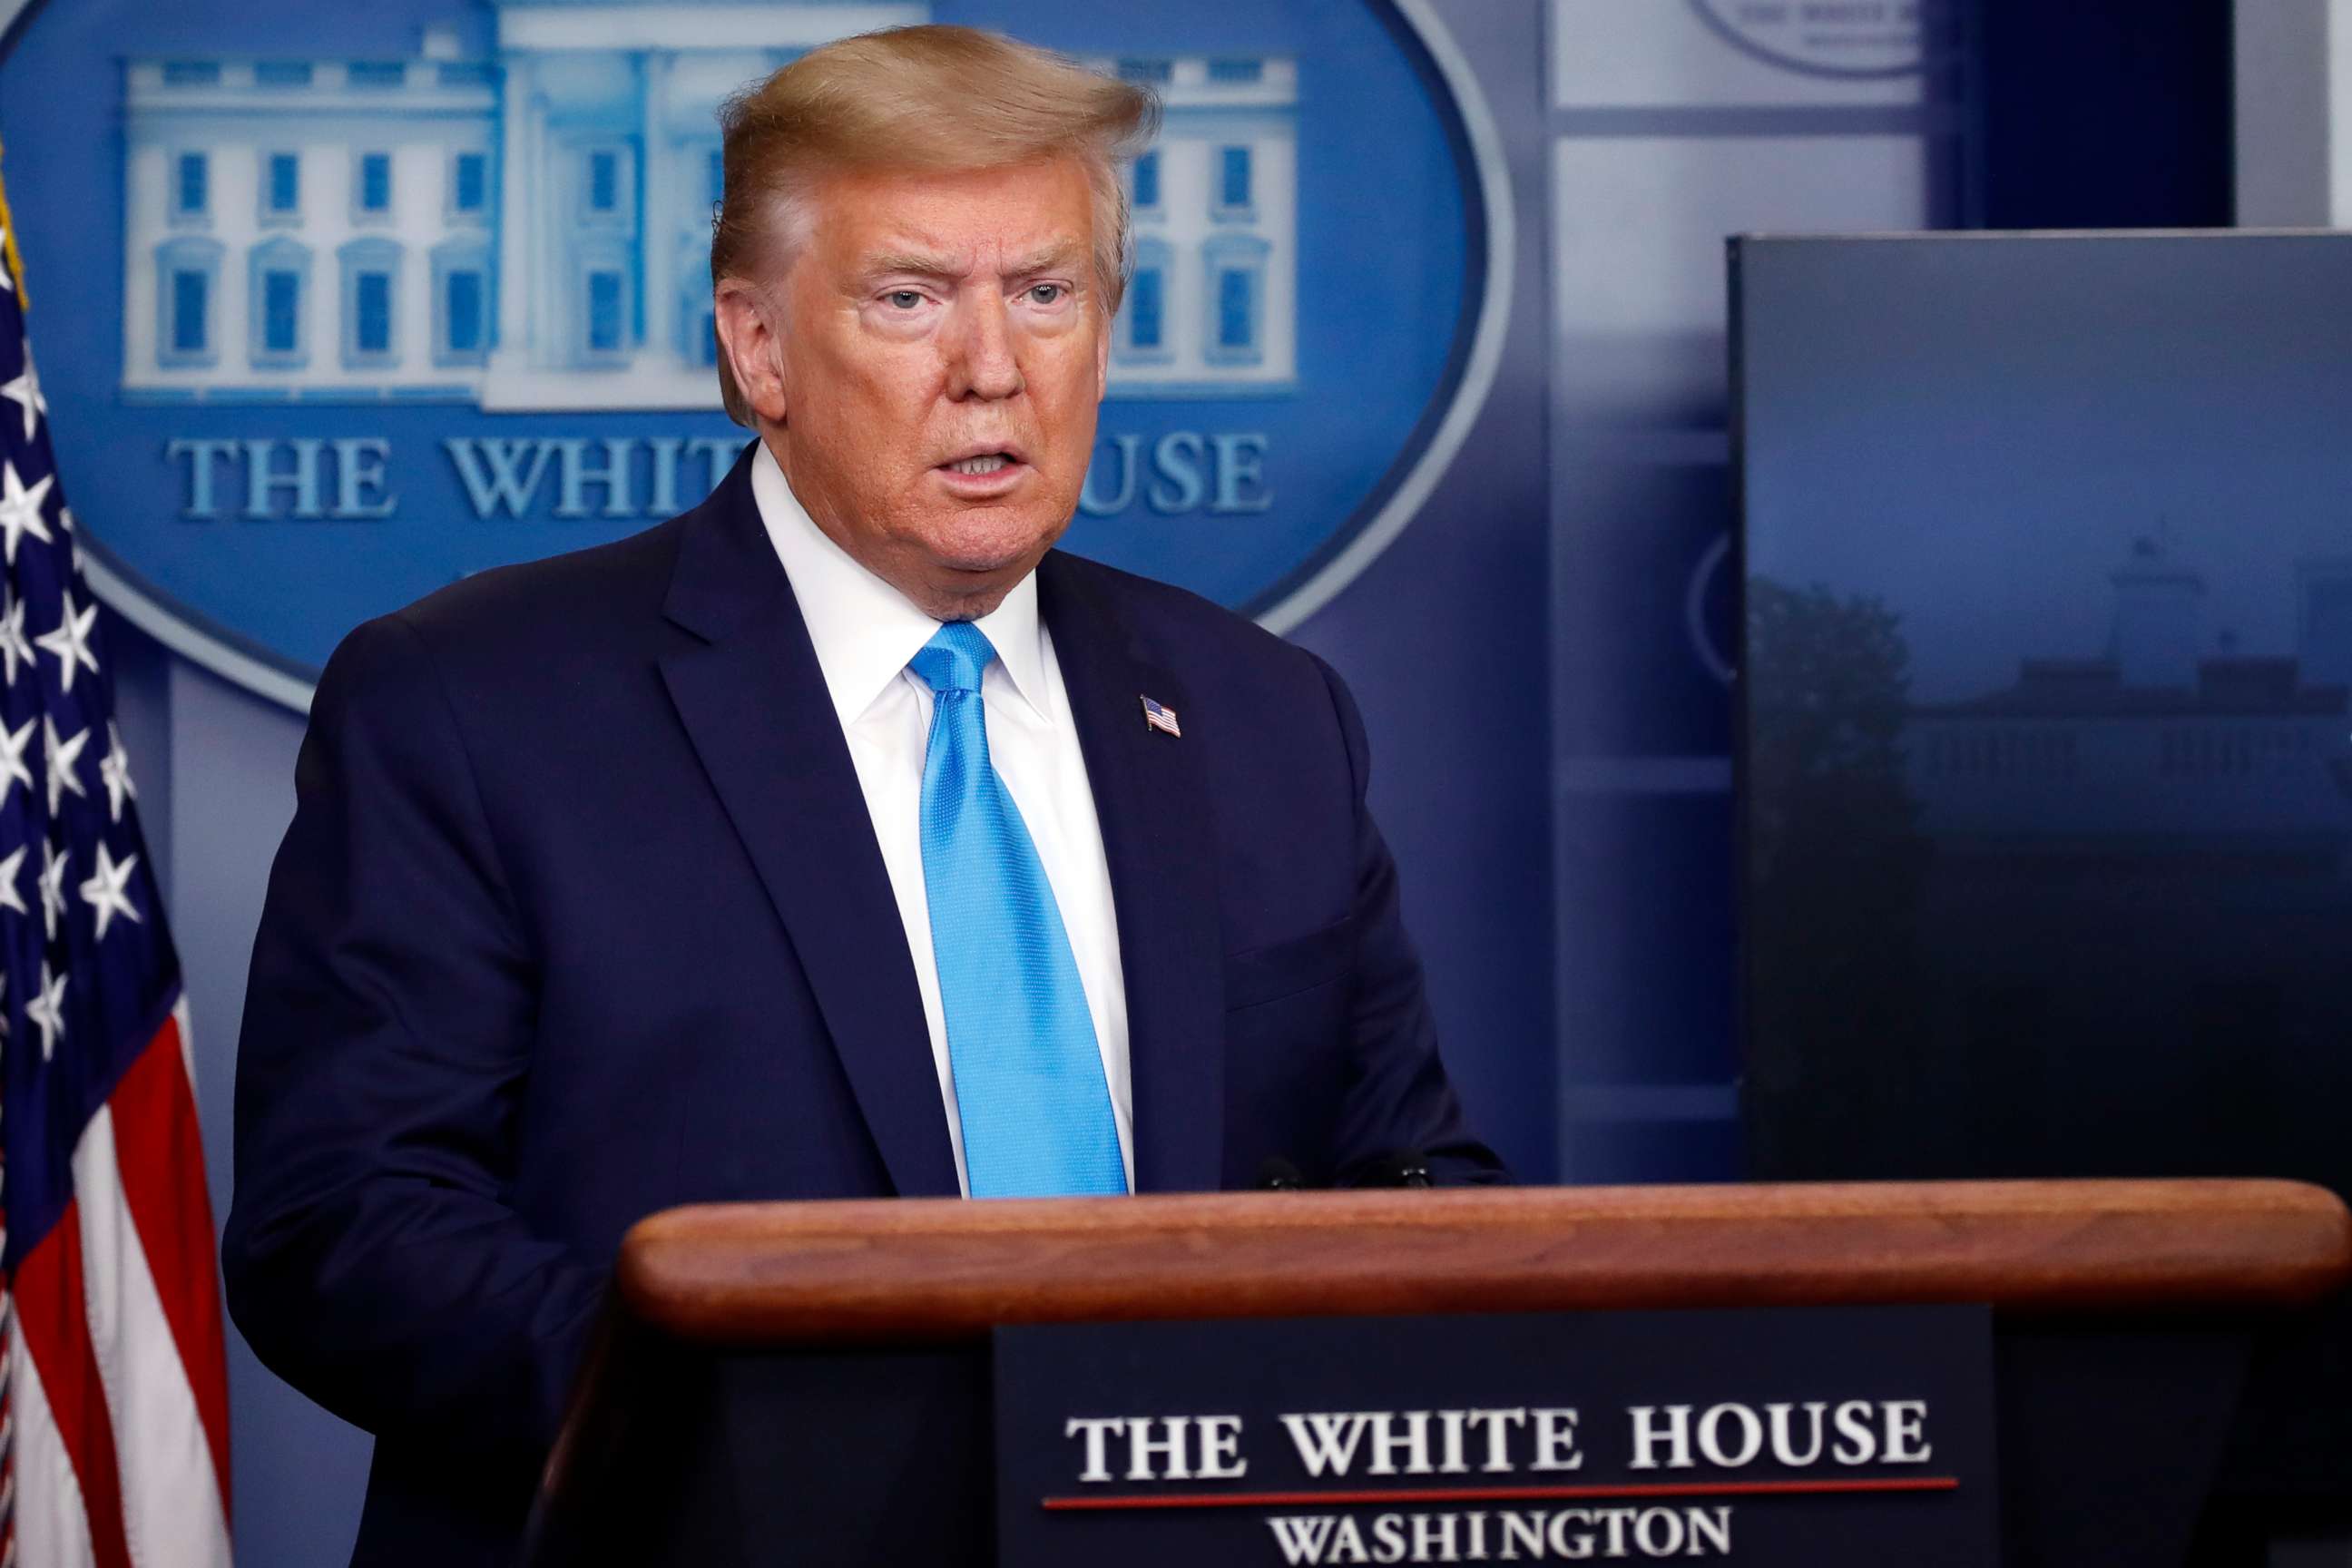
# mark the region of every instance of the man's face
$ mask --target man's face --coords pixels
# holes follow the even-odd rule
[[[938,618],[971,618],[990,612],[1059,537],[1073,515],[1089,459],[1105,382],[1108,333],[1091,260],[1092,218],[1089,182],[1076,160],[1059,160],[966,174],[846,173],[822,181],[811,195],[812,232],[789,263],[781,287],[775,416],[761,405],[765,437],[812,518],[853,555]]]

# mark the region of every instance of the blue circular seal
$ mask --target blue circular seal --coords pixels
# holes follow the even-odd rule
[[[1687,0],[1693,10],[1707,26],[1743,52],[1784,69],[1822,77],[1864,79],[1917,75],[1951,55],[1958,21],[1951,0]]]
[[[790,0],[719,12],[667,0],[385,0],[362,8],[254,0],[177,11],[123,0],[50,0],[19,20],[0,59],[0,125],[58,454],[101,593],[166,643],[264,693],[299,704],[330,650],[350,627],[479,569],[622,537],[698,501],[749,437],[718,411],[707,256],[722,98],[809,48],[856,28],[937,20],[997,28],[1153,85],[1166,105],[1163,134],[1130,174],[1139,267],[1114,331],[1110,391],[1069,548],[1197,591],[1283,629],[1331,596],[1405,524],[1457,447],[1491,383],[1506,310],[1511,215],[1499,152],[1475,85],[1421,0],[1180,0],[1106,7],[1070,0]]]

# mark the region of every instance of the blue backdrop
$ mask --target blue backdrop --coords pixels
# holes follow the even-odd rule
[[[1737,1174],[1728,667],[1731,638],[1722,237],[1747,229],[1903,229],[1958,220],[1975,112],[1970,58],[1938,42],[1933,68],[1841,73],[1742,22],[1752,8],[1709,0],[1426,0],[1475,79],[1497,132],[1513,208],[1510,308],[1492,393],[1440,483],[1393,543],[1293,634],[1349,675],[1374,742],[1373,800],[1397,853],[1450,1059],[1478,1124],[1532,1181],[1715,1178]],[[268,859],[289,816],[299,716],[229,684],[117,620],[111,628],[123,721],[187,971],[215,1209],[225,1213],[235,1026]],[[239,1555],[262,1568],[338,1562],[350,1542],[368,1447],[231,1345]],[[1423,279],[1417,310],[1444,314],[1465,284],[1441,186],[1341,136],[1300,147],[1326,179],[1357,183],[1349,237],[1301,273],[1303,288],[1349,264],[1347,245],[1380,251],[1385,276]],[[66,212],[103,172],[62,140],[112,136],[103,107],[49,100],[8,80],[0,108],[12,184]],[[119,268],[119,236],[95,261],[49,247],[28,217],[24,236],[37,342],[62,382],[74,344],[114,358],[119,322],[44,310],[83,265]],[[1103,47],[1131,47],[1137,17],[1164,11],[1188,43],[1213,21],[1246,47],[1291,38],[1292,6],[1168,0],[1104,21]],[[1393,410],[1370,422],[1341,397],[1297,410],[1347,454],[1353,421],[1395,450]],[[104,455],[65,476],[89,530],[106,536]],[[108,453],[123,415],[110,395],[53,406],[58,426],[95,426]],[[385,50],[414,49],[405,13],[376,8],[337,26],[383,28]],[[1318,481],[1370,491],[1383,477],[1359,454]],[[1335,311],[1319,330],[1381,338],[1380,317]],[[974,3],[938,14],[1017,21],[1021,7]],[[163,25],[205,42],[202,8],[189,7]],[[155,432],[142,427],[128,460],[149,464]],[[26,148],[47,144],[59,159],[26,167]],[[1394,52],[1372,51],[1367,70],[1393,69]],[[392,413],[430,432],[431,410]],[[89,310],[118,310],[100,288]]]

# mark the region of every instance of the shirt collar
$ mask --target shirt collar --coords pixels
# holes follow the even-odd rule
[[[793,492],[777,460],[763,440],[754,458],[751,484],[765,531],[789,578],[839,721],[845,728],[860,718],[942,625],[853,557],[814,522]],[[998,653],[997,662],[1021,700],[1048,721],[1034,572],[1024,576],[995,611],[975,622]]]

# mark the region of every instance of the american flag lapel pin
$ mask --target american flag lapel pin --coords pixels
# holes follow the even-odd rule
[[[1176,711],[1148,696],[1139,696],[1147,729],[1159,731],[1171,736],[1181,738],[1181,732]]]

